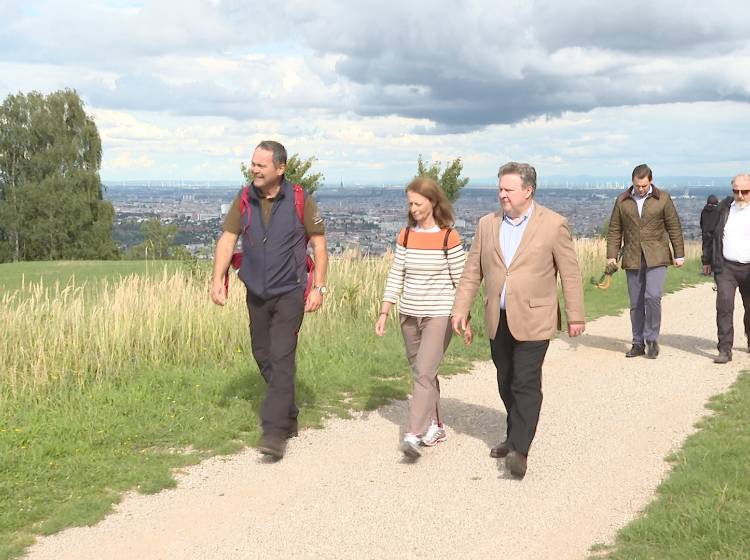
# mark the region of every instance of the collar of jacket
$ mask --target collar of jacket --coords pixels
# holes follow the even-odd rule
[[[633,195],[633,187],[631,186],[623,192],[618,196],[618,200],[621,202],[627,199],[627,198],[631,198],[635,199]],[[658,200],[661,195],[661,191],[653,184],[651,184],[651,191],[650,196],[655,198]]]
[[[293,187],[291,183],[284,177],[281,183],[279,192],[275,198],[276,199],[280,199],[288,195]],[[257,188],[251,183],[250,187],[248,190],[248,198],[260,201],[260,198],[257,193]]]

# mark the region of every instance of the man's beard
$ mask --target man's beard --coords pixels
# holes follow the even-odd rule
[[[746,208],[750,203],[750,201],[748,200],[735,200],[736,205],[740,208]]]

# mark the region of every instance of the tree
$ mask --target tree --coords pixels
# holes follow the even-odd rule
[[[144,236],[144,242],[129,249],[126,258],[139,259],[145,258],[164,260],[162,259],[181,258],[185,254],[177,250],[178,246],[174,243],[178,230],[177,225],[172,224],[164,226],[159,218],[154,218],[142,223],[140,228]]]
[[[450,202],[455,202],[458,198],[460,194],[460,190],[469,182],[469,177],[461,178],[462,166],[460,157],[449,163],[441,175],[441,169],[442,165],[440,161],[433,162],[427,167],[420,153],[418,160],[418,171],[417,176],[429,177],[436,181],[443,191]]]
[[[321,173],[308,174],[317,158],[313,156],[303,160],[296,152],[287,161],[285,172],[285,178],[293,184],[300,184],[308,194],[312,194],[317,190],[324,180],[324,175]],[[242,172],[249,184],[252,180],[252,175],[250,169],[243,164],[241,166]]]
[[[36,92],[7,96],[0,108],[0,263],[8,260],[87,259],[116,258],[118,252],[111,235],[114,212],[111,204],[103,200],[103,191],[99,175],[102,154],[101,141],[94,121],[85,113],[81,99],[75,91],[65,90],[45,95]]]
[[[610,219],[608,217],[601,225],[597,227],[595,235],[600,238],[606,238],[608,235]]]

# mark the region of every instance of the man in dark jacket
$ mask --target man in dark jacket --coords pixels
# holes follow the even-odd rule
[[[707,203],[703,209],[700,216],[700,226],[702,234],[702,259],[708,254],[713,238],[713,231],[715,230],[719,215],[718,210],[719,201],[715,194],[710,194],[707,199]],[[704,275],[710,274],[710,262],[702,261]]]
[[[320,308],[326,291],[327,251],[323,225],[313,198],[304,194],[304,207],[300,218],[294,187],[284,176],[287,159],[286,149],[279,142],[265,141],[258,145],[252,156],[251,169],[253,180],[247,191],[247,207],[242,211],[238,195],[224,222],[224,230],[217,244],[212,283],[211,298],[218,305],[225,305],[227,295],[224,280],[237,241],[241,235],[243,256],[240,277],[247,289],[246,301],[249,315],[253,356],[267,385],[267,393],[261,408],[261,425],[263,434],[259,447],[261,453],[280,460],[285,452],[287,438],[296,435],[298,411],[295,402],[295,360],[298,333],[305,311],[312,312]],[[312,247],[315,262],[314,285],[305,299],[307,238]]]
[[[642,164],[634,168],[632,175],[632,186],[617,197],[610,220],[607,238],[607,250],[608,264],[616,264],[618,255],[622,248],[622,267],[626,272],[628,286],[632,332],[632,347],[625,355],[631,357],[644,355],[648,358],[655,359],[659,352],[658,340],[661,320],[661,299],[667,266],[673,263],[680,268],[684,263],[684,243],[681,225],[674,203],[669,195],[652,184],[652,171],[647,165]],[[674,254],[674,262],[670,248],[670,243]]]
[[[717,316],[718,356],[714,359],[715,363],[724,364],[732,360],[732,349],[734,341],[733,319],[735,295],[738,288],[743,302],[744,312],[743,321],[749,352],[750,350],[750,174],[739,174],[732,179],[733,196],[725,198],[718,206],[718,219],[713,233],[712,244],[708,247],[704,246],[702,260],[714,275],[717,289],[716,306]]]

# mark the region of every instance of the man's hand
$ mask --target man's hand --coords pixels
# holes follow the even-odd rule
[[[472,343],[473,339],[473,331],[472,331],[470,323],[467,323],[463,335],[464,344],[468,346]]]
[[[467,318],[464,316],[457,315],[451,317],[451,321],[453,330],[456,335],[462,336],[468,327],[470,328],[468,324]]]
[[[682,258],[678,258],[674,259],[674,266],[678,268],[683,266],[685,261],[684,257]]]
[[[617,259],[615,258],[610,258],[608,259],[607,260],[607,265],[616,265],[617,263]]]
[[[223,281],[218,283],[214,282],[212,285],[211,294],[211,299],[215,304],[220,306],[224,306],[227,300],[227,291]]]
[[[321,306],[323,302],[323,296],[319,290],[312,288],[309,293],[305,305],[305,312],[313,312],[318,310]]]
[[[569,337],[576,337],[582,334],[585,330],[585,323],[576,323],[574,324],[568,324],[568,333]]]
[[[705,266],[704,264],[702,268],[704,276],[705,275],[709,275],[712,273],[712,269],[711,265],[707,264]]]

